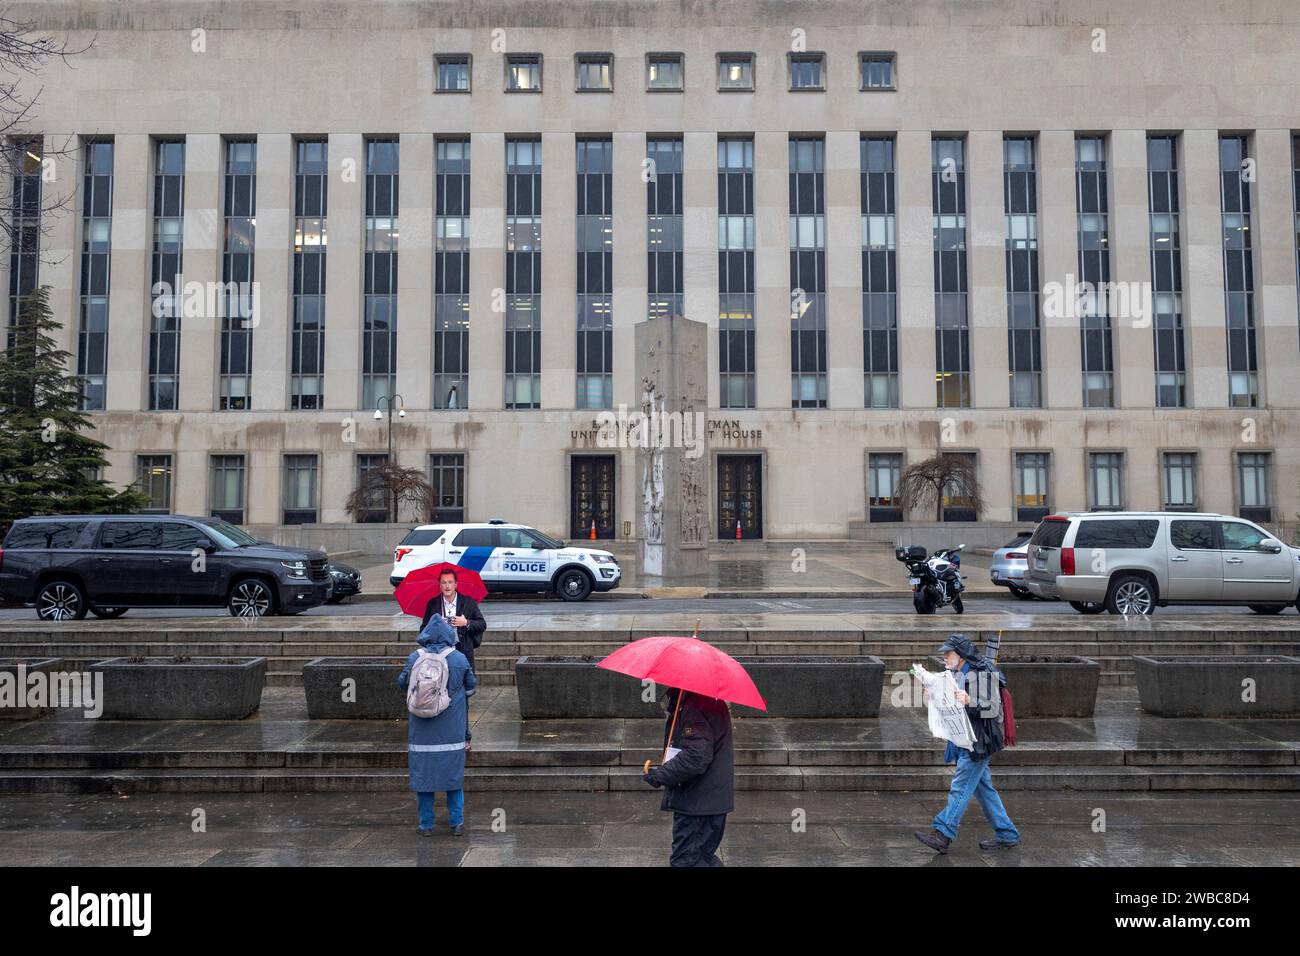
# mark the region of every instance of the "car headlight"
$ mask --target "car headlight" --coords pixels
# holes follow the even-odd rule
[[[616,560],[612,556],[596,554],[592,556],[593,562],[599,564],[616,564]]]
[[[307,563],[304,561],[282,561],[281,565],[288,570],[290,577],[306,577],[307,569]]]

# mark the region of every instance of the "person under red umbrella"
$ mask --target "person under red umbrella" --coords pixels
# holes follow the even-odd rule
[[[694,638],[654,637],[632,642],[599,663],[604,668],[669,685],[663,700],[667,713],[664,736],[665,753],[661,765],[653,768],[648,760],[642,776],[646,783],[664,790],[660,810],[673,813],[673,835],[670,865],[676,867],[722,867],[717,851],[724,836],[727,816],[734,808],[734,753],[729,700],[766,710],[766,704],[740,663],[713,646]]]
[[[398,587],[395,595],[404,612],[413,616],[422,615],[421,633],[435,615],[441,615],[455,631],[457,638],[456,648],[467,660],[471,671],[476,675],[474,653],[481,644],[487,624],[475,598],[459,590],[462,583],[475,592],[481,599],[487,595],[486,587],[477,573],[442,561],[442,563],[410,572]],[[433,591],[432,582],[437,581],[437,590]],[[472,735],[467,732],[467,748]]]

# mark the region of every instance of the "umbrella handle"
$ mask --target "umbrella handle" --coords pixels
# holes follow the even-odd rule
[[[679,689],[679,695],[675,706],[673,715],[661,764],[666,762],[668,749],[671,745],[682,698],[687,692]]]

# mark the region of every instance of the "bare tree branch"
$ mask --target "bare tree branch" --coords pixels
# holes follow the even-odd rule
[[[904,513],[934,509],[935,521],[943,521],[943,505],[945,497],[963,499],[967,507],[974,510],[977,519],[984,510],[985,504],[974,460],[964,454],[942,453],[908,466],[900,477],[900,505]]]

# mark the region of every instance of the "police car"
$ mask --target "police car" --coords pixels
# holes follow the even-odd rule
[[[486,523],[453,524],[449,523],[427,524],[411,530],[395,549],[390,582],[396,588],[410,571],[445,561],[477,572],[490,592],[552,592],[569,601],[583,601],[594,591],[610,591],[619,585],[621,570],[614,556],[607,551],[570,546],[535,529],[497,519]]]

